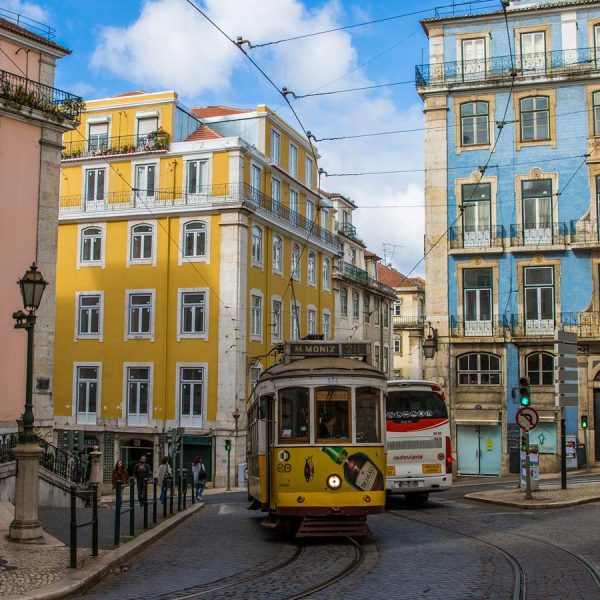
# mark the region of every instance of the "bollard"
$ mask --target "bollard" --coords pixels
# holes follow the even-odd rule
[[[76,508],[76,487],[71,485],[70,492],[70,559],[69,568],[77,568],[77,531]]]
[[[186,509],[187,505],[187,476],[185,473],[183,476],[183,508]]]
[[[157,478],[153,478],[153,513],[152,520],[153,524],[157,524]]]
[[[182,508],[182,477],[181,470],[180,472],[177,483],[177,511],[180,512]]]
[[[170,487],[170,515],[173,515],[174,503],[174,490],[175,482],[174,478],[171,482]]]
[[[148,480],[149,479],[145,478],[143,484],[144,495],[143,504],[143,529],[148,529]]]
[[[98,555],[98,483],[91,483],[92,491],[92,556],[97,557]]]
[[[120,529],[121,521],[122,499],[122,482],[117,480],[116,487],[115,516],[114,533],[114,545],[118,546],[120,542]]]
[[[134,538],[135,532],[135,517],[134,513],[135,501],[135,487],[134,485],[135,481],[132,477],[129,484],[130,492],[130,528],[129,535]]]

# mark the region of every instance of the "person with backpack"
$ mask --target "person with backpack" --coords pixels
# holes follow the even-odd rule
[[[194,488],[197,501],[201,501],[206,482],[206,469],[200,457],[196,456],[192,462],[192,469]]]
[[[169,464],[169,460],[168,456],[163,456],[161,463],[158,469],[157,476],[157,481],[161,488],[160,497],[160,501],[162,505],[165,505],[167,498],[168,492],[173,481],[173,477],[171,469]]]
[[[145,482],[152,477],[152,472],[150,466],[147,462],[146,456],[142,455],[134,468],[134,477],[137,483],[138,498],[140,506],[144,506],[146,489]]]

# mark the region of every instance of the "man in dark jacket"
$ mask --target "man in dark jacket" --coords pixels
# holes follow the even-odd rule
[[[137,483],[138,499],[141,507],[144,505],[145,497],[145,487],[144,482],[152,476],[152,472],[144,454],[142,455],[138,463],[135,465],[133,474]],[[132,503],[133,499],[131,499]]]

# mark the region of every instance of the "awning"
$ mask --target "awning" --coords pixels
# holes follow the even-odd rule
[[[501,413],[499,410],[491,409],[459,409],[455,411],[455,424],[476,425],[497,425],[501,420]]]

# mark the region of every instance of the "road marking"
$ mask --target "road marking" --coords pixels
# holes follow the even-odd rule
[[[236,512],[236,505],[232,504],[221,504],[219,509],[218,514],[232,514]]]

